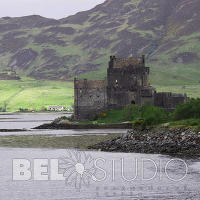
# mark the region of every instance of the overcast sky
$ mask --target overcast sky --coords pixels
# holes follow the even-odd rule
[[[104,2],[106,0],[0,0],[0,17],[11,16],[9,17],[14,17],[32,15],[39,15],[50,18],[54,18],[59,19],[76,13],[80,11],[87,10],[92,8],[96,5]]]

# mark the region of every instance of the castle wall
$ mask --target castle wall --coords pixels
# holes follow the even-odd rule
[[[159,93],[155,93],[155,97],[154,104],[155,106],[164,108],[170,111],[175,109],[178,104],[184,103],[188,101],[189,100],[186,95],[178,94],[167,92],[161,92]]]
[[[133,104],[137,104],[139,100],[137,99],[138,95],[137,94],[137,90],[136,92],[132,92],[120,90],[116,91],[113,89],[109,89],[108,87],[107,91],[108,103],[108,108],[111,109],[121,109],[125,107],[126,106]]]
[[[141,101],[140,106],[154,105],[155,97],[154,99],[155,95],[155,88],[154,88],[150,86],[146,87],[143,87],[141,90],[140,95]]]
[[[108,87],[118,87],[123,88],[129,90],[135,90],[139,87],[148,86],[149,84],[148,78],[149,72],[149,68],[144,68],[146,67],[140,68],[138,68],[128,67],[124,69],[118,68],[109,68],[107,71]]]
[[[107,104],[106,84],[106,81],[104,80],[91,81],[86,79],[84,80],[80,80],[74,79],[74,94],[75,98],[74,103],[74,111],[75,119],[80,121],[85,120],[91,119],[92,118],[98,113],[105,109]]]

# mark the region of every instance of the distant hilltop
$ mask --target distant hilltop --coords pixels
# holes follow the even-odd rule
[[[151,78],[157,84],[162,82],[162,84],[197,84],[200,80],[199,62],[200,54],[199,50],[200,26],[199,16],[200,14],[200,1],[196,0],[189,1],[181,0],[120,0],[108,0],[103,3],[88,11],[81,12],[69,17],[58,20],[50,19],[35,15],[15,18],[5,17],[0,19],[0,71],[7,70],[14,71],[18,74],[40,79],[63,80],[69,80],[76,76],[86,77],[92,79],[94,74],[96,79],[103,78],[106,74],[105,70],[108,56],[114,54],[120,57],[128,57],[145,54],[147,56],[148,64],[152,69]]]

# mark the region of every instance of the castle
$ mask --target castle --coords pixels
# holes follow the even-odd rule
[[[74,115],[76,120],[81,121],[91,119],[98,113],[104,110],[117,109],[121,109],[132,104],[136,104],[142,106],[148,105],[152,105],[164,108],[168,110],[174,110],[177,105],[184,102],[188,101],[188,97],[186,95],[170,93],[171,92],[156,92],[155,88],[152,87],[149,82],[149,68],[145,66],[145,56],[137,58],[126,58],[128,59],[117,58],[114,56],[110,56],[109,67],[107,70],[107,78],[104,80],[88,80],[86,79],[82,80],[74,79]]]

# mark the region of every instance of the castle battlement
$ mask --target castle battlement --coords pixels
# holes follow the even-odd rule
[[[94,88],[92,89],[99,88],[105,88],[106,86],[106,80],[90,80],[86,79],[82,80],[78,80],[76,77],[74,80],[74,88],[79,89],[83,89],[87,88],[90,89]]]
[[[145,65],[145,56],[140,57],[136,58],[132,57],[128,58],[118,58],[114,56],[110,56],[110,59],[109,64],[110,68],[120,68],[133,67],[131,68],[140,67],[144,67]]]

